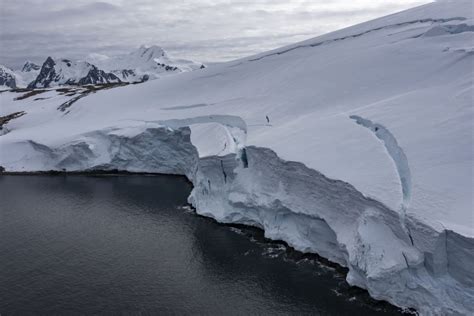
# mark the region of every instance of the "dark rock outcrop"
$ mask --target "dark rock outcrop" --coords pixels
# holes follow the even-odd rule
[[[32,62],[28,61],[23,65],[21,72],[27,72],[39,70],[41,69],[41,66],[38,65]]]
[[[50,57],[48,57],[41,68],[40,72],[35,80],[31,82],[27,87],[31,89],[38,88],[45,88],[60,85],[81,85],[96,84],[119,83],[123,82],[114,74],[105,72],[94,65],[84,62],[73,63],[73,62],[67,59],[63,59],[57,62]],[[83,73],[88,70],[87,74],[83,77],[79,78],[75,77],[71,78],[66,77],[68,73]],[[68,69],[65,72],[64,69]]]
[[[86,77],[81,78],[77,83],[79,85],[95,84],[116,83],[120,83],[121,81],[115,74],[111,73],[107,73],[104,71],[97,68],[96,66],[92,65],[92,69],[90,69]]]
[[[43,87],[41,88],[49,87],[51,83],[55,80],[56,76],[55,66],[56,64],[54,60],[50,57],[48,57],[42,66],[40,72],[35,80],[31,82],[28,86],[30,89]]]
[[[14,89],[16,88],[16,80],[14,75],[12,71],[5,67],[1,66],[0,67],[0,86],[5,86]]]

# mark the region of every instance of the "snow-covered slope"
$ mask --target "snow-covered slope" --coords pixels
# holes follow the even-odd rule
[[[198,212],[224,222],[243,223],[261,227],[269,238],[284,240],[297,249],[317,253],[349,268],[348,282],[367,289],[372,296],[400,306],[415,308],[424,314],[470,314],[474,313],[473,149],[473,83],[474,41],[472,0],[436,2],[255,56],[145,83],[99,92],[78,100],[64,112],[57,108],[67,97],[50,90],[43,96],[49,99],[13,101],[17,94],[6,92],[0,94],[0,117],[20,111],[27,113],[6,123],[9,132],[0,137],[0,165],[11,171],[48,170],[116,169],[184,174],[195,184],[190,200]]]
[[[144,81],[144,78],[155,79],[166,75],[195,70],[205,67],[203,65],[192,61],[172,58],[160,47],[155,45],[151,46],[141,46],[139,49],[128,54],[109,57],[105,55],[94,54],[90,54],[86,60],[96,65],[100,68],[114,73],[123,81],[129,82],[140,81]]]
[[[0,65],[0,89],[16,88],[16,80],[14,72],[10,69],[2,65]]]

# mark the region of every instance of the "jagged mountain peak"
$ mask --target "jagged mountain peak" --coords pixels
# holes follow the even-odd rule
[[[47,67],[53,67],[56,63],[52,57],[50,56],[48,56],[44,63],[43,62],[42,68]]]
[[[9,68],[5,66],[1,65],[0,66],[0,87],[15,88],[16,88],[16,81],[14,72]]]
[[[28,72],[40,70],[41,66],[35,63],[30,61],[26,61],[23,66],[21,70],[23,72]]]
[[[147,46],[145,45],[141,45],[137,51],[130,53],[133,55],[135,54],[140,56],[142,58],[149,60],[156,58],[168,57],[164,49],[163,48],[156,45]]]
[[[28,84],[28,88],[44,88],[56,85],[79,85],[92,84],[115,83],[121,82],[121,80],[115,75],[99,69],[94,65],[86,61],[74,61],[64,58],[60,58],[56,59],[49,56],[43,64],[37,78]]]
[[[86,60],[96,65],[101,69],[112,72],[118,76],[122,81],[132,82],[143,81],[148,79],[156,79],[168,75],[183,72],[195,70],[203,68],[203,65],[189,60],[171,58],[164,49],[157,45],[141,45],[139,48],[127,54],[123,54],[114,56],[108,56],[100,54],[88,54]]]

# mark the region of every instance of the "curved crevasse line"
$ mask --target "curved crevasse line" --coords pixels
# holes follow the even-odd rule
[[[210,105],[211,104],[203,103],[197,103],[199,104],[184,105],[180,106],[176,106],[161,108],[161,110],[171,111],[178,110],[185,110],[193,108],[206,107]]]
[[[230,137],[233,141],[236,153],[238,153],[237,157],[241,160],[244,167],[248,167],[248,161],[247,163],[245,144],[246,146],[247,128],[247,123],[240,116],[228,115],[206,115],[208,116],[203,116],[181,119],[175,119],[156,121],[159,124],[174,129],[185,127],[198,124],[215,123],[219,124],[225,127],[226,131],[229,133]]]
[[[147,120],[127,119],[127,121],[138,121],[146,123],[154,123],[173,129],[178,129],[184,127],[188,127],[196,124],[217,123],[227,127],[240,129],[244,134],[247,134],[247,125],[245,121],[240,116],[228,115],[204,115],[206,116],[201,116],[179,119],[157,120]]]
[[[135,120],[146,123],[154,123],[175,130],[185,127],[189,127],[193,125],[212,123],[216,123],[221,125],[225,128],[233,143],[234,151],[237,155],[238,159],[240,159],[244,167],[248,166],[246,155],[246,148],[245,150],[248,127],[246,122],[240,116],[230,115],[204,115],[206,116],[201,116],[179,119],[157,120]]]
[[[207,115],[205,116],[200,116],[182,119],[178,119],[160,120],[156,121],[156,123],[175,129],[196,124],[213,123],[218,123],[228,127],[241,129],[246,135],[247,131],[247,125],[245,121],[239,116],[229,115]]]
[[[410,239],[412,245],[415,244],[411,233],[406,223],[406,213],[411,199],[412,189],[412,184],[411,173],[406,155],[402,148],[399,145],[395,137],[386,127],[382,125],[356,115],[351,115],[350,118],[356,121],[356,123],[371,130],[377,138],[379,138],[383,143],[391,159],[395,165],[398,175],[399,175],[403,197],[401,205],[401,214],[400,221]]]
[[[139,120],[147,123],[155,123],[175,130],[184,127],[188,127],[192,125],[211,123],[216,123],[224,126],[231,136],[237,146],[238,149],[245,147],[247,132],[248,128],[246,123],[240,116],[228,115],[208,115],[204,116],[200,116],[188,118],[180,119],[156,120]]]
[[[405,153],[398,143],[395,137],[387,128],[382,125],[356,115],[351,115],[350,118],[356,121],[356,123],[371,130],[377,138],[379,138],[383,143],[389,155],[396,167],[400,180],[403,197],[402,206],[404,209],[408,208],[411,199],[412,189],[412,179],[407,157]]]

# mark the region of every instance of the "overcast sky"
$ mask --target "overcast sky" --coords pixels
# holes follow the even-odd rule
[[[143,44],[155,44],[163,47],[173,56],[193,59],[206,62],[230,60],[309,38],[334,30],[425,3],[430,0],[336,0],[332,1],[314,0],[132,0],[106,0],[102,1],[82,0],[0,0],[1,19],[0,24],[0,63],[17,68],[27,59],[41,63],[48,55],[59,57],[82,58],[91,52],[105,54],[125,53]]]

